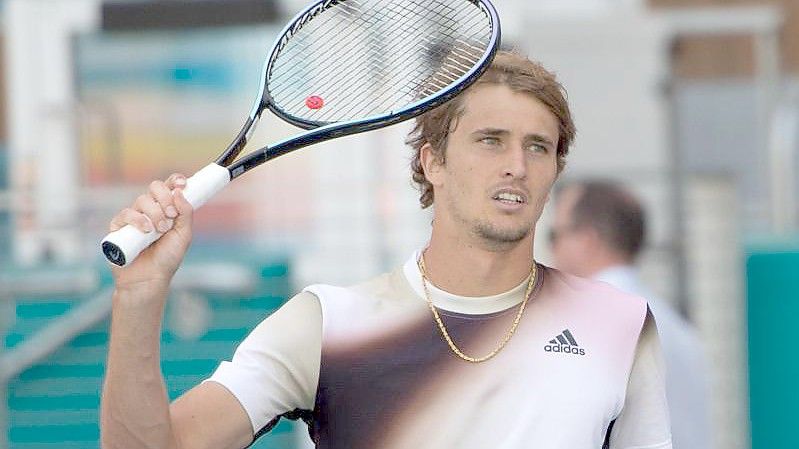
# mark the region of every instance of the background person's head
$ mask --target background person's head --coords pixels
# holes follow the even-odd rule
[[[604,269],[618,265],[628,265],[633,263],[643,247],[646,231],[646,222],[645,213],[640,202],[633,194],[617,183],[604,180],[586,180],[567,184],[557,190],[556,195],[554,219],[550,233],[550,243],[555,266],[560,269],[580,276],[589,277]]]
[[[468,91],[487,84],[497,84],[509,87],[512,91],[530,95],[545,105],[558,121],[559,137],[557,144],[557,169],[558,173],[564,168],[569,149],[576,133],[564,88],[557,80],[554,74],[546,70],[542,65],[514,52],[499,51],[490,67]],[[433,187],[424,174],[421,158],[421,149],[429,143],[436,158],[442,163],[446,163],[446,150],[450,133],[457,127],[458,121],[464,111],[464,93],[445,104],[418,117],[407,141],[414,153],[411,161],[412,179],[420,191],[420,202],[423,209],[433,204],[434,200]]]

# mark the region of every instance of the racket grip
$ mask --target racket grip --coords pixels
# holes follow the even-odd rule
[[[104,255],[110,263],[123,267],[133,262],[140,253],[164,234],[156,231],[145,233],[131,225],[127,225],[110,233],[101,241],[101,247]],[[211,163],[187,179],[186,186],[183,190],[183,195],[195,210],[200,207],[217,192],[230,182],[230,174],[227,168]]]

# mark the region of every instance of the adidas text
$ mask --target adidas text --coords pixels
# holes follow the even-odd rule
[[[547,352],[566,353],[577,355],[585,355],[585,350],[581,348],[573,347],[569,345],[551,345],[549,344],[544,346],[544,350]]]

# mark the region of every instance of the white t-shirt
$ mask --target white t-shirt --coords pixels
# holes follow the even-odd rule
[[[611,449],[665,449],[672,448],[657,331],[643,299],[620,292],[605,284],[582,279],[539,265],[535,286],[516,332],[504,348],[491,360],[476,365],[456,357],[443,339],[425,299],[415,253],[402,268],[350,288],[316,285],[307,288],[259,325],[238,348],[231,362],[223,362],[209,380],[221,383],[240,401],[250,418],[257,437],[272,427],[281,416],[304,419],[318,448],[439,449],[443,448],[558,449],[600,449],[606,441]],[[467,354],[478,357],[495,349],[513,323],[526,288],[526,281],[510,291],[490,297],[458,297],[429,285],[430,295],[456,345]]]

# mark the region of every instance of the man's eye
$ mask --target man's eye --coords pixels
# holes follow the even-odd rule
[[[548,153],[549,149],[544,145],[540,144],[532,144],[528,146],[529,150],[536,153]]]
[[[491,136],[487,136],[480,139],[480,142],[485,143],[490,145],[494,145],[499,143],[499,139],[496,137]]]

